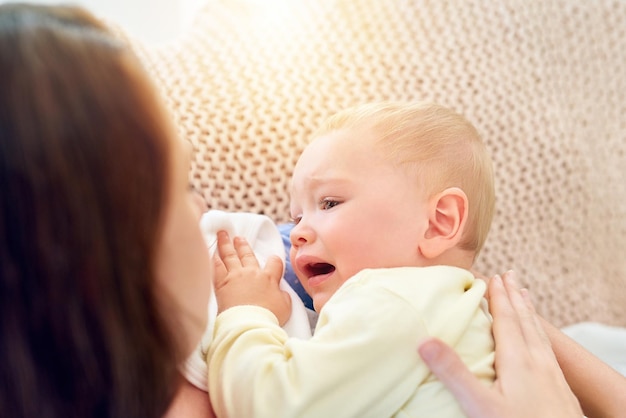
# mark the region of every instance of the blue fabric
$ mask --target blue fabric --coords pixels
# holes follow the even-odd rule
[[[313,303],[311,297],[306,292],[302,285],[294,273],[290,260],[289,254],[291,246],[290,239],[290,232],[294,225],[291,223],[287,223],[283,224],[279,224],[278,226],[282,239],[286,253],[286,261],[284,278],[301,299],[306,307],[313,310]]]

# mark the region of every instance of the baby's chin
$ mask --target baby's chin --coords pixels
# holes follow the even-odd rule
[[[323,308],[330,298],[331,295],[329,295],[325,293],[322,293],[312,296],[313,305],[315,312],[320,312]]]

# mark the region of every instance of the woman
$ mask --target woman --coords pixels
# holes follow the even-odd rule
[[[78,8],[4,4],[0,6],[0,304],[0,411],[18,417],[156,417],[164,415],[181,382],[176,368],[192,350],[204,330],[212,269],[198,225],[199,215],[188,187],[187,162],[157,92],[134,55],[91,15]]]

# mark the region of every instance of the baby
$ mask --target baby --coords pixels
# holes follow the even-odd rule
[[[291,192],[291,213],[296,225],[291,232],[291,264],[300,281],[311,297],[319,318],[312,339],[291,338],[278,324],[285,314],[285,298],[268,296],[270,287],[279,294],[280,262],[270,259],[264,269],[259,268],[250,246],[241,238],[231,242],[227,233],[217,233],[218,251],[222,262],[216,269],[215,287],[218,310],[208,356],[209,394],[217,416],[260,417],[378,417],[399,416],[424,417],[460,417],[464,415],[452,395],[432,376],[415,351],[425,337],[435,336],[454,347],[471,371],[488,385],[494,380],[494,351],[490,318],[484,307],[485,282],[475,279],[469,270],[487,237],[495,202],[491,159],[475,128],[466,119],[445,107],[428,103],[380,103],[354,107],[331,117],[302,153],[294,169]]]

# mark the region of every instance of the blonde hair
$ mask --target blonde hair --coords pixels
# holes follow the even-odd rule
[[[332,131],[355,128],[372,130],[379,135],[377,143],[382,145],[381,152],[391,161],[407,169],[418,178],[430,197],[450,187],[459,187],[468,197],[468,222],[459,246],[463,249],[472,251],[477,255],[484,244],[491,224],[495,203],[495,197],[492,162],[485,145],[474,126],[464,117],[448,108],[434,103],[420,102],[405,103],[399,102],[382,102],[356,106],[339,112],[327,119],[313,137],[322,136]]]

